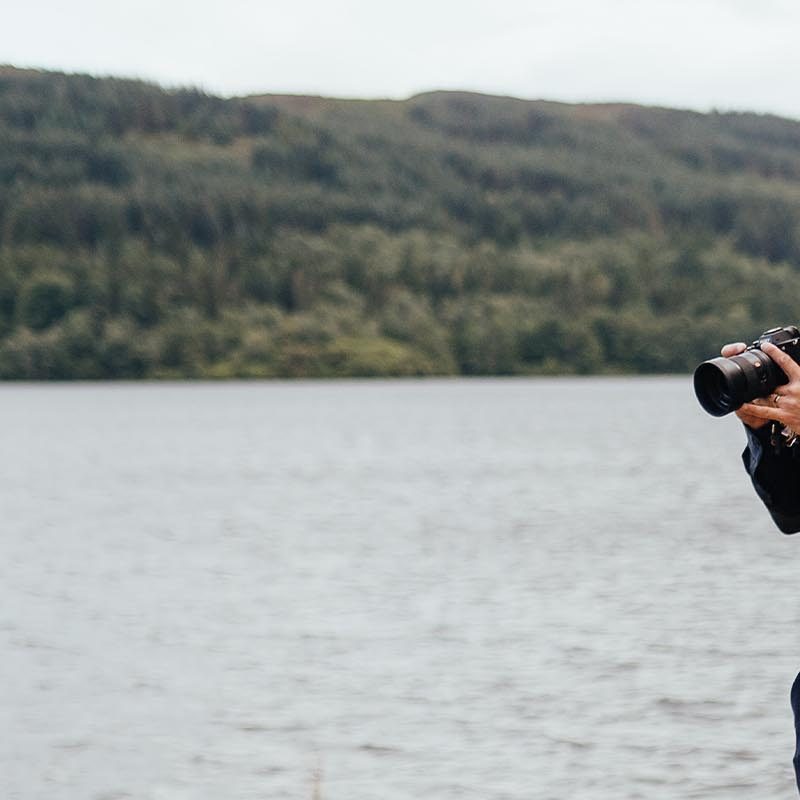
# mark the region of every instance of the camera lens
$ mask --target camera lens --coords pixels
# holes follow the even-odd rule
[[[766,396],[777,386],[776,369],[772,361],[761,351],[753,349],[731,358],[718,357],[700,364],[694,374],[694,386],[697,397],[702,407],[713,416],[723,416],[736,410],[744,403],[758,397]]]
[[[741,368],[730,359],[720,357],[704,362],[698,366],[694,374],[694,386],[697,397],[702,407],[710,414],[716,416],[723,416],[733,411],[738,407],[735,403],[735,398],[742,394],[746,387],[746,380]]]

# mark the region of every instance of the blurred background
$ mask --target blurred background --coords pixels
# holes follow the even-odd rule
[[[411,3],[394,10],[355,0],[337,4],[77,3],[34,2],[7,11],[0,42],[0,420],[5,457],[0,464],[0,623],[3,737],[0,782],[9,798],[593,798],[782,798],[792,793],[789,687],[799,666],[793,542],[778,535],[738,463],[745,437],[735,419],[712,420],[695,403],[689,372],[727,341],[750,340],[767,327],[797,322],[800,293],[800,106],[789,80],[800,68],[795,42],[800,10],[789,2],[585,2]]]

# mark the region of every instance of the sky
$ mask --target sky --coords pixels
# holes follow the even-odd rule
[[[704,110],[750,110],[800,118],[800,95],[793,83],[800,74],[800,3],[794,0],[410,0],[389,3],[378,0],[283,0],[226,0],[222,2],[163,0],[26,0],[7,4],[0,29],[0,64],[142,78],[170,86],[194,86],[223,96],[263,93],[319,94],[339,97],[402,98],[434,89],[454,89],[573,102],[623,101]]]

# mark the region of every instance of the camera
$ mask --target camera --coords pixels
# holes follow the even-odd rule
[[[694,389],[701,406],[711,415],[721,417],[736,410],[743,404],[759,397],[766,397],[779,386],[787,382],[788,378],[778,365],[761,350],[763,344],[769,342],[781,349],[796,361],[800,363],[800,329],[796,326],[773,328],[764,332],[741,354],[729,358],[719,357],[704,362],[698,366],[694,373]]]

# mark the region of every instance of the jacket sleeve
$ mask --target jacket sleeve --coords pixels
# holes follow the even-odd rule
[[[756,492],[763,502],[779,529],[786,534],[800,532],[800,462],[794,448],[785,448],[776,453],[770,444],[770,426],[766,425],[756,431],[745,426],[748,441],[742,457],[745,468],[750,476]]]

